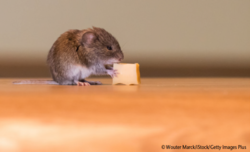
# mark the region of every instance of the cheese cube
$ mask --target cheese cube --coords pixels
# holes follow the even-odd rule
[[[118,74],[113,79],[113,84],[124,84],[128,85],[133,84],[140,84],[140,77],[139,64],[137,63],[132,64],[122,63],[117,63],[119,64],[114,64],[113,67],[114,70],[117,70]]]

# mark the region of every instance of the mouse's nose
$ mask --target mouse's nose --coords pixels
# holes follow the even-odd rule
[[[121,58],[117,59],[120,61],[123,59]]]

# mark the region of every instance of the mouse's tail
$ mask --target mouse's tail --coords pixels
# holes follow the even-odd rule
[[[24,80],[20,81],[14,81],[13,84],[47,84],[58,85],[58,83],[54,81],[50,80]]]

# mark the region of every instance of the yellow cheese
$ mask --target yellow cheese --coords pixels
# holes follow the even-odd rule
[[[113,67],[114,70],[117,70],[118,74],[113,79],[113,84],[124,84],[128,85],[133,84],[140,84],[140,76],[139,65],[138,63],[130,64],[124,63],[120,63],[118,64],[114,64]]]

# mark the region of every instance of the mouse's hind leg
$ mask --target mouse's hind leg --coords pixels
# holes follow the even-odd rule
[[[91,84],[87,82],[83,82],[75,80],[75,82],[74,80],[75,85],[80,86],[90,86]]]
[[[73,80],[65,80],[63,81],[62,81],[58,84],[63,85],[71,85],[84,86],[90,86],[90,83],[86,82],[83,82],[76,80],[71,81]]]
[[[78,81],[85,83],[83,82],[88,83],[91,85],[101,85],[103,84],[99,81],[88,81],[84,79],[82,79]]]

